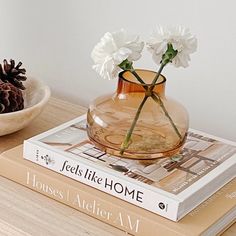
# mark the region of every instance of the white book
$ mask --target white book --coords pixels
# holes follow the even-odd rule
[[[75,119],[34,137],[24,141],[24,158],[54,171],[100,190],[150,211],[165,217],[174,221],[178,221],[202,202],[235,177],[236,169],[236,143],[226,140],[194,130],[190,130],[185,145],[178,159],[168,158],[152,161],[143,161],[127,159],[107,154],[101,150],[97,149],[89,139],[86,130],[86,116],[84,115]]]

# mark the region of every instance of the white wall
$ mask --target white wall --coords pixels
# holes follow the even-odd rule
[[[158,24],[166,25],[181,24],[189,27],[194,34],[198,36],[199,44],[198,51],[192,57],[192,61],[189,68],[183,69],[177,69],[171,66],[165,69],[164,74],[168,77],[167,94],[183,103],[189,111],[192,127],[206,131],[236,141],[236,51],[236,3],[232,0],[225,1],[207,0],[175,0],[171,1],[149,0],[144,1],[138,0],[46,0],[35,1],[31,0],[0,0],[0,60],[12,58],[23,62],[29,74],[45,81],[51,88],[54,95],[75,102],[86,105],[97,96],[114,90],[116,86],[116,81],[103,81],[91,68],[92,62],[90,58],[90,53],[93,47],[105,32],[119,29],[123,27],[132,33],[140,34],[145,39],[154,27]],[[142,60],[138,62],[137,67],[156,69],[149,54],[145,54]]]

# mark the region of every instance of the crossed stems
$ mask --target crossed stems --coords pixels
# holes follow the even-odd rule
[[[165,107],[163,102],[158,94],[159,93],[154,92],[153,90],[158,79],[164,67],[169,61],[166,63],[164,63],[162,62],[160,67],[156,75],[151,84],[151,86],[147,86],[140,76],[137,74],[133,67],[129,69],[131,70],[130,71],[136,78],[141,84],[146,91],[145,90],[145,95],[142,101],[139,106],[133,121],[130,128],[127,133],[125,138],[121,146],[120,152],[121,156],[127,148],[128,148],[132,134],[137,122],[143,107],[149,97],[151,97],[155,102],[159,104],[163,111],[165,115],[169,120],[173,128],[180,139],[182,138],[182,137],[176,126],[173,121]]]

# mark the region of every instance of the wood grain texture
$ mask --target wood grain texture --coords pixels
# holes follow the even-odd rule
[[[115,235],[120,236],[124,236],[125,233],[113,227],[103,223],[91,217],[57,202],[8,180],[0,177],[0,235],[8,235],[15,236],[19,235],[52,236],[58,236],[62,235],[69,236],[111,236]]]
[[[34,120],[31,124],[22,130],[19,131],[12,134],[0,137],[0,153],[22,143],[24,139],[26,139],[56,126],[64,122],[79,116],[88,110],[84,107],[66,102],[62,100],[51,98],[49,103],[39,117]]]
[[[125,232],[108,225],[82,213],[32,191],[4,178],[0,177],[0,235],[7,236],[27,236],[31,235],[40,236],[73,236],[122,236],[127,235]],[[22,143],[23,140],[56,126],[64,122],[74,118],[86,112],[86,108],[57,99],[51,98],[49,103],[42,114],[29,125],[29,126],[22,130],[10,135],[0,137],[0,153]],[[222,236],[236,236],[236,224],[233,224]]]

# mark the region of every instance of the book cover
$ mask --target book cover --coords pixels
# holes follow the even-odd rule
[[[196,235],[208,236],[216,235],[224,230],[232,224],[236,218],[236,179],[233,180],[217,192],[178,222],[174,222],[138,207],[98,190],[54,172],[28,161],[22,159],[22,146],[18,146],[2,154],[0,158],[0,175],[12,180],[42,194],[76,209],[131,234],[139,236],[147,235],[151,236],[162,235],[171,236],[176,235],[183,236]]]
[[[136,205],[175,221],[180,219],[216,191],[229,181],[235,177],[236,169],[236,148],[235,143],[212,136],[198,131],[190,130],[184,147],[180,155],[174,158],[166,158],[154,161],[124,159],[119,157],[109,155],[95,147],[88,139],[86,129],[86,120],[84,115],[53,129],[29,139],[24,142],[24,158],[62,174],[115,196]]]

